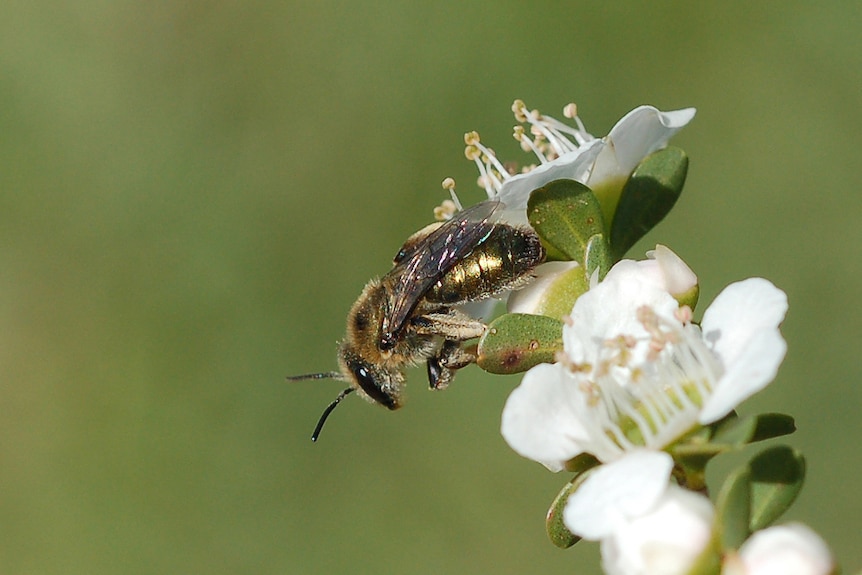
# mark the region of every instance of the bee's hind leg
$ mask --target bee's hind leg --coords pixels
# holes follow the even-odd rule
[[[419,334],[441,336],[444,340],[464,341],[480,337],[488,327],[483,323],[474,319],[459,311],[452,309],[445,312],[431,313],[415,316],[410,319],[411,329]]]
[[[469,350],[463,348],[461,342],[452,340],[445,340],[439,352],[427,360],[427,368],[430,387],[435,390],[444,389],[451,383],[456,371],[476,361],[476,345],[470,346]]]

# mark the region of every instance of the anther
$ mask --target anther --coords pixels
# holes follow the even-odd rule
[[[517,99],[513,102],[511,110],[514,114],[515,118],[518,122],[526,122],[527,118],[525,113],[526,109],[525,103],[521,99]]]

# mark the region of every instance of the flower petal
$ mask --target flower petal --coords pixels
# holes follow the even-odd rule
[[[603,568],[608,575],[653,574],[678,575],[690,573],[693,565],[708,544],[712,535],[713,507],[708,498],[670,483],[654,508],[647,513],[621,525],[608,537],[603,539],[601,544]]]
[[[584,294],[576,301],[571,314],[571,322],[563,326],[563,342],[567,354],[575,363],[595,363],[602,348],[596,344],[622,334],[644,338],[648,335],[637,317],[637,308],[648,305],[658,313],[672,317],[678,305],[671,295],[652,282],[641,277],[644,270],[619,262],[609,271],[604,280]]]
[[[523,212],[526,219],[525,213],[530,193],[534,190],[552,181],[560,179],[571,179],[584,183],[589,176],[597,157],[604,146],[603,141],[599,139],[584,143],[577,151],[567,153],[552,161],[537,167],[528,173],[516,175],[508,179],[503,183],[497,198],[505,204],[508,210]]]
[[[605,139],[609,144],[602,152],[597,160],[595,169],[590,178],[590,183],[613,178],[618,175],[628,176],[647,155],[666,146],[668,141],[682,128],[692,120],[696,112],[693,107],[664,113],[652,106],[641,106],[631,111],[618,121]]]
[[[705,313],[702,324],[703,336],[719,357],[725,369],[712,394],[705,403],[699,417],[699,422],[704,424],[713,422],[727,414],[745,399],[762,389],[773,380],[786,352],[786,344],[778,328],[787,311],[787,299],[785,294],[770,282],[761,278],[752,278],[731,285],[722,291]]]
[[[777,573],[784,575],[827,575],[834,572],[835,564],[828,546],[815,532],[803,524],[793,523],[786,525],[774,526],[755,533],[743,544],[739,551],[739,557],[744,565],[746,575],[769,575]]]
[[[652,508],[668,487],[669,476],[673,466],[673,460],[667,453],[642,450],[636,450],[628,453],[618,460],[596,468],[575,493],[570,496],[563,513],[565,525],[574,533],[588,540],[598,540],[608,536],[616,529],[631,518],[642,515]]]
[[[748,344],[747,340],[751,335],[760,331],[777,329],[784,318],[788,307],[786,294],[764,278],[750,278],[745,280],[731,284],[720,293],[705,312],[701,324],[705,339],[713,344],[713,349],[726,364],[732,363],[744,351]]]
[[[658,244],[655,249],[647,252],[647,260],[621,260],[614,265],[614,274],[624,274],[653,285],[668,292],[675,297],[690,291],[697,286],[697,277],[687,264],[676,254],[665,246]]]
[[[561,365],[541,364],[529,370],[518,387],[511,393],[505,405],[502,416],[501,433],[512,449],[523,456],[543,464],[553,471],[561,471],[568,460],[583,452],[583,444],[590,436],[578,417],[579,407],[584,408],[585,399],[570,376]]]
[[[747,345],[731,364],[726,365],[727,369],[718,382],[712,394],[704,404],[698,419],[701,424],[709,424],[725,416],[743,401],[768,385],[775,377],[786,352],[786,343],[778,330],[762,331],[747,339]]]

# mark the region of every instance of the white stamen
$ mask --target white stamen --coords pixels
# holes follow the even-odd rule
[[[537,110],[529,110],[522,100],[514,100],[512,110],[517,121],[523,125],[515,126],[513,135],[525,152],[530,152],[537,158],[539,165],[546,164],[565,154],[576,151],[585,144],[595,139],[585,128],[577,114],[577,106],[573,103],[566,106],[563,111],[564,116],[574,121],[576,125],[572,126],[549,116],[545,116]],[[500,192],[503,185],[512,175],[519,172],[516,166],[508,170],[498,159],[493,151],[481,143],[478,133],[474,131],[465,134],[465,156],[475,163],[480,175],[477,181],[480,187],[484,188],[489,198],[493,198]],[[537,166],[533,164],[521,168],[520,173],[527,173]],[[524,125],[528,128],[532,138],[528,135]]]

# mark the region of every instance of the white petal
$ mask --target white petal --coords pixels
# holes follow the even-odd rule
[[[786,352],[786,344],[778,329],[787,309],[786,295],[767,280],[760,278],[753,278],[732,284],[722,291],[704,315],[702,325],[703,335],[706,341],[712,344],[725,370],[709,399],[705,403],[699,417],[700,423],[710,423],[726,415],[740,403],[770,383],[774,378]]]
[[[584,183],[592,170],[595,160],[604,145],[603,140],[593,140],[584,144],[576,151],[565,154],[550,162],[539,166],[527,173],[515,175],[504,182],[497,197],[505,204],[508,210],[525,212],[530,193],[534,190],[552,181],[560,179],[571,179]]]
[[[629,281],[628,278],[646,282],[675,296],[685,293],[697,286],[697,277],[687,264],[670,249],[662,245],[657,245],[655,250],[647,252],[648,260],[621,260],[612,267],[613,274],[612,279],[619,281]]]
[[[711,539],[714,510],[708,498],[670,483],[657,505],[646,514],[621,525],[608,537],[602,540],[602,563],[606,573],[613,575],[647,574],[680,575],[688,573]]]
[[[705,312],[701,324],[705,339],[713,344],[713,349],[727,365],[731,363],[748,347],[748,338],[760,331],[776,329],[784,319],[788,306],[786,294],[764,278],[750,278],[745,280],[731,284],[720,293]]]
[[[786,343],[778,330],[762,331],[747,340],[747,346],[736,358],[732,364],[726,366],[726,370],[717,383],[713,392],[704,405],[697,420],[702,424],[711,423],[726,415],[744,400],[767,386],[775,377],[786,352]]]
[[[697,276],[685,262],[674,252],[665,246],[658,244],[655,249],[647,254],[659,266],[666,290],[676,297],[692,289],[698,285]]]
[[[605,464],[594,470],[588,478],[567,501],[563,515],[565,525],[574,533],[588,540],[598,540],[610,535],[618,526],[631,518],[642,515],[652,508],[668,487],[669,475],[673,466],[673,460],[667,453],[642,450],[636,450],[627,453],[617,461]]]
[[[828,547],[822,539],[812,530],[804,525],[798,523],[771,527],[753,534],[742,546],[739,551],[739,556],[745,567],[745,575],[827,575],[834,572],[835,565]]]
[[[678,307],[677,303],[670,294],[632,272],[626,264],[620,266],[621,261],[609,271],[604,280],[579,298],[574,305],[571,316],[572,321],[563,327],[563,337],[565,352],[577,363],[593,363],[600,350],[598,343],[622,334],[638,337],[646,337],[647,333],[637,318],[637,308],[647,305],[663,316],[672,317],[674,312]]]
[[[671,137],[691,121],[695,114],[695,108],[689,108],[668,112],[662,112],[651,106],[639,106],[620,119],[605,139],[608,145],[599,156],[589,182],[592,187],[606,181],[628,176],[647,155],[666,146]]]
[[[511,393],[505,405],[502,416],[501,433],[512,449],[523,456],[543,464],[553,471],[562,471],[566,462],[582,452],[584,443],[590,436],[578,416],[578,407],[583,407],[585,399],[570,375],[559,365],[541,364],[529,370],[518,387]]]

